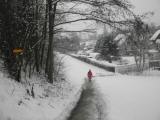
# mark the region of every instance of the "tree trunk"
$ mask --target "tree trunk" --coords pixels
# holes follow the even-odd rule
[[[48,14],[48,4],[46,0],[46,4],[45,17],[45,22],[43,28],[43,35],[42,48],[41,55],[40,64],[42,69],[43,65],[44,55],[45,49],[45,44],[46,46],[45,42],[46,44],[47,32],[47,20],[48,16],[47,18]]]
[[[35,1],[36,3],[35,2],[36,6],[35,14],[36,26],[36,34],[35,41],[37,42],[39,39],[38,35],[39,37],[38,32],[38,0]],[[35,62],[36,68],[36,72],[39,72],[39,52],[38,45],[36,45],[34,49],[35,55]]]
[[[53,68],[54,64],[54,60],[53,49],[53,42],[54,44],[53,40],[54,36],[53,32],[54,28],[53,25],[54,27],[55,15],[56,11],[57,3],[54,4],[54,10],[52,7],[52,1],[50,0],[48,0],[49,14],[49,43],[48,50],[48,54],[47,58],[48,56],[48,62],[47,60],[48,64],[47,62],[48,65],[46,67],[48,68],[47,72],[48,70],[47,74],[48,72],[48,79],[50,83],[53,83],[53,78],[54,66]]]

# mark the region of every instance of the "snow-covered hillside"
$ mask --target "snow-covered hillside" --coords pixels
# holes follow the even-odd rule
[[[79,99],[81,92],[82,88],[83,80],[77,78],[78,82],[74,82],[75,80],[71,78],[74,74],[71,76],[67,77],[67,74],[72,74],[68,71],[66,75],[67,79],[59,81],[53,83],[53,85],[44,82],[43,78],[37,77],[38,76],[33,76],[30,80],[28,79],[23,79],[23,81],[27,81],[25,80],[32,81],[30,85],[18,83],[13,80],[8,78],[1,72],[0,73],[0,120],[62,120],[66,119],[69,115],[72,109],[75,107],[76,103]],[[35,98],[33,98],[27,93],[27,89],[30,91],[34,82],[33,90],[35,95]]]

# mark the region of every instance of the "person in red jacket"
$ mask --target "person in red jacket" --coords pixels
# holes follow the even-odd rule
[[[92,72],[90,71],[92,70],[89,70],[87,75],[90,82],[93,76]]]

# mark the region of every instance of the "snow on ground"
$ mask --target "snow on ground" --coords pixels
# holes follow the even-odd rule
[[[90,60],[101,64],[104,65],[112,67],[116,67],[118,65],[114,63],[115,62],[111,63],[107,62],[109,61],[101,60],[97,60],[93,58],[89,58]]]
[[[122,56],[121,59],[122,63],[125,62],[125,64],[135,64],[135,60],[134,56]]]
[[[160,85],[159,87],[160,82],[159,77],[154,77],[134,76],[130,76],[119,75],[115,76],[108,76],[101,78],[97,78],[97,82],[99,85],[102,92],[106,98],[106,103],[108,107],[109,116],[110,120],[159,120],[160,118],[160,93],[159,95],[160,89]]]
[[[75,82],[74,78],[76,74],[73,74],[75,69],[72,70],[67,72],[65,81],[62,80],[58,82],[54,82],[53,85],[46,83],[43,78],[39,78],[35,76],[33,76],[30,80],[26,79],[23,79],[23,81],[32,81],[30,86],[25,84],[21,84],[14,81],[6,77],[6,75],[1,72],[0,73],[0,120],[64,120],[69,114],[75,105],[78,100],[79,99],[82,88],[81,87],[84,81],[80,78],[76,78],[76,80],[80,82]],[[32,86],[33,82],[34,84],[34,88],[35,98],[33,98],[27,94],[27,89],[31,90]],[[67,66],[67,62],[65,65]]]
[[[92,65],[90,65],[86,63],[76,59],[69,56],[67,56],[64,58],[65,66],[65,71],[67,75],[66,78],[69,79],[74,80],[71,82],[75,82],[73,83],[78,85],[82,83],[87,76],[87,71],[88,73],[89,69],[91,69],[93,73],[93,76],[97,76],[97,74],[105,73],[109,74],[113,74],[115,73],[107,72],[104,70],[96,67]],[[79,80],[80,78],[80,82]]]
[[[159,76],[160,78],[160,70],[156,70],[153,68],[149,68],[151,69],[144,70],[143,73],[136,72],[132,72],[128,73],[128,75],[133,76],[144,76],[149,77],[153,76],[154,77],[158,77]]]
[[[105,71],[101,69],[72,58],[70,57],[66,57],[68,62],[70,63],[70,68],[68,65],[68,72],[73,70],[74,72],[69,75],[72,79],[76,79],[73,81],[78,83],[77,78],[86,76],[88,69],[92,70],[95,76],[95,81],[98,85],[101,92],[104,95],[105,101],[107,105],[107,110],[108,114],[107,119],[112,120],[159,120],[160,118],[160,83],[159,76],[131,76],[116,74]],[[71,75],[74,74],[74,76]]]
[[[91,61],[104,65],[112,67],[118,66],[117,65],[113,63],[109,63],[108,61],[102,60],[95,60],[97,59],[90,57],[92,56],[81,55],[71,54],[72,56],[85,58],[90,60]]]
[[[156,77],[160,76],[160,70],[148,70],[144,71],[142,75],[147,76],[158,76]]]
[[[53,120],[60,116],[63,111],[64,114],[64,111],[68,106],[71,102],[75,100],[74,96],[75,97],[78,91],[75,91],[74,85],[68,82],[63,81],[59,82],[56,82],[52,85],[45,83],[39,84],[41,83],[36,83],[34,86],[35,98],[33,98],[27,94],[26,89],[25,90],[26,86],[23,84],[17,83],[14,81],[10,79],[4,77],[2,73],[0,73],[0,120]],[[32,78],[33,80],[38,78]],[[28,89],[30,87],[28,86],[27,86]]]
[[[77,95],[77,93],[80,93],[81,87],[87,75],[88,70],[91,69],[93,73],[95,81],[100,91],[104,97],[107,105],[107,110],[108,114],[107,118],[110,120],[160,120],[160,83],[159,76],[131,76],[123,75],[112,73],[80,61],[71,57],[67,56],[64,59],[65,70],[66,74],[66,80],[69,82],[60,83],[56,83],[52,86],[43,84],[35,84],[34,88],[36,95],[35,99],[27,95],[26,96],[26,91],[23,84],[17,83],[5,77],[0,72],[0,120],[60,120],[64,118],[68,113],[74,106],[80,94]],[[33,77],[32,79],[38,79]],[[59,118],[60,115],[63,118]]]
[[[94,56],[94,55],[88,55],[90,56],[83,55],[79,55],[71,54],[74,56],[84,57],[94,62],[96,62],[100,64],[112,67],[122,66],[127,65],[131,65],[135,64],[135,60],[134,56],[122,56],[120,60],[115,60],[117,61],[113,60],[112,63],[107,62],[109,61],[103,60],[97,60]],[[98,53],[89,53],[91,54],[95,54],[96,55]]]
[[[70,117],[69,116],[68,120],[107,120],[106,117],[107,113],[106,115],[106,107],[103,97],[97,88],[97,83],[96,85],[94,81],[90,82],[87,79],[85,82],[85,86],[86,86],[84,90],[82,92],[81,97],[76,106],[73,110]]]

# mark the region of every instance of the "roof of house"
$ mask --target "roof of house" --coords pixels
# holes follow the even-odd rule
[[[156,40],[156,38],[157,40],[159,36],[160,38],[160,30],[157,30],[150,39],[152,41]]]

